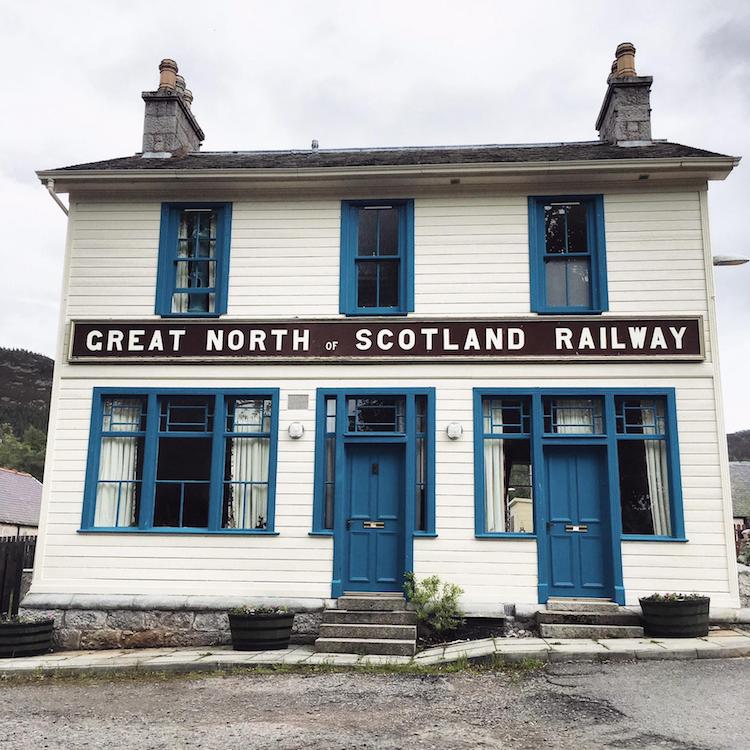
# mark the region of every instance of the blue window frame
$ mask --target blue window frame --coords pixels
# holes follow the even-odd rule
[[[374,201],[342,201],[340,277],[340,313],[347,315],[402,315],[414,310],[414,200],[378,200]]]
[[[341,466],[344,442],[367,438],[404,441],[406,445],[408,484],[414,488],[407,496],[407,528],[413,528],[413,536],[435,536],[435,415],[434,388],[401,390],[395,389],[352,390],[318,389],[315,449],[315,466],[312,535],[333,535],[336,501],[340,502],[337,493],[341,486],[337,479],[337,471]]]
[[[162,203],[156,302],[155,312],[164,317],[215,317],[227,312],[228,277],[231,228],[231,204],[227,203]]]
[[[511,503],[525,487],[518,479],[527,475],[524,468],[513,473],[514,468],[528,459],[533,503],[533,529],[544,529],[546,524],[542,451],[545,444],[572,442],[606,446],[609,466],[611,515],[613,520],[613,533],[625,541],[686,541],[685,536],[675,397],[674,389],[479,389],[474,389],[475,533],[480,538],[533,537],[539,532],[516,533]],[[520,446],[525,439],[529,441],[531,449],[521,451]],[[522,517],[521,509],[514,516]]]
[[[538,313],[569,314],[599,313],[608,309],[606,257],[603,196],[590,196],[529,197],[529,226],[531,310]]]
[[[278,424],[278,388],[265,391],[247,390],[121,389],[94,388],[89,449],[81,531],[89,531],[269,534],[274,533],[275,483]]]

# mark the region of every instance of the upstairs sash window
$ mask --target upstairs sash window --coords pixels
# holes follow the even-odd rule
[[[531,301],[532,311],[546,313],[582,313],[601,312],[607,309],[607,292],[603,200],[601,196],[585,197],[529,198]]]
[[[350,315],[372,315],[403,314],[413,309],[413,200],[363,202],[346,201],[342,203],[341,268],[341,312]]]
[[[231,204],[183,205],[164,204],[162,208],[156,312],[164,316],[215,316],[226,312],[231,212]]]

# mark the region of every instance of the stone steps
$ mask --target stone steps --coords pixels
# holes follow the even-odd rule
[[[600,612],[616,612],[620,610],[619,605],[607,599],[591,598],[550,598],[547,602],[546,607],[548,611],[583,612],[589,613]]]
[[[341,624],[345,623],[358,624],[408,625],[416,625],[416,614],[410,610],[394,611],[382,611],[372,610],[358,611],[335,609],[325,609],[321,620],[325,624]]]
[[[562,639],[581,638],[595,639],[634,638],[644,638],[643,628],[639,626],[619,625],[539,624],[540,636],[544,638],[558,638]]]
[[[324,611],[319,636],[315,643],[316,651],[323,653],[374,655],[412,656],[416,655],[416,618],[415,613],[406,609],[406,602],[402,594],[395,592],[364,593],[360,592],[346,592],[337,600],[337,608]]]
[[[604,612],[560,611],[541,611],[537,613],[537,619],[540,624],[592,625],[623,625],[640,626],[641,618],[635,613],[628,610]]]
[[[540,636],[544,638],[589,638],[593,639],[612,638],[636,638],[643,637],[644,633],[639,615],[620,606],[611,600],[601,599],[580,599],[554,598],[547,601],[547,610],[538,612],[537,619]]]
[[[364,624],[347,623],[337,624],[325,624],[320,625],[320,638],[377,639],[416,640],[416,625]]]
[[[366,655],[375,655],[414,656],[416,652],[416,640],[379,639],[371,638],[364,639],[350,638],[318,638],[315,643],[316,651],[322,653],[340,653]]]

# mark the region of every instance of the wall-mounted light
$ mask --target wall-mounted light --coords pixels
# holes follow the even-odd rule
[[[463,428],[461,424],[456,422],[452,422],[447,425],[446,430],[447,437],[451,440],[458,440],[462,436],[463,432]]]
[[[715,255],[713,258],[713,266],[733,266],[742,265],[748,262],[749,258],[744,256]]]
[[[298,422],[292,422],[289,426],[288,431],[289,437],[294,440],[302,438],[305,432],[303,423]]]

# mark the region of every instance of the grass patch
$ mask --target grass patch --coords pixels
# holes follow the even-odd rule
[[[105,681],[113,681],[125,683],[158,683],[177,680],[201,680],[211,678],[246,677],[284,675],[300,675],[309,676],[339,673],[370,675],[436,676],[462,674],[500,673],[517,680],[530,676],[547,666],[542,662],[531,658],[512,663],[503,663],[501,655],[495,654],[493,658],[481,663],[471,662],[464,656],[453,662],[431,665],[421,665],[414,661],[403,664],[384,664],[338,665],[333,663],[309,664],[247,665],[191,671],[155,671],[133,668],[122,670],[89,672],[83,668],[80,673],[62,670],[49,673],[38,671],[16,675],[0,675],[0,687],[5,687],[40,684],[58,684],[85,685]]]

